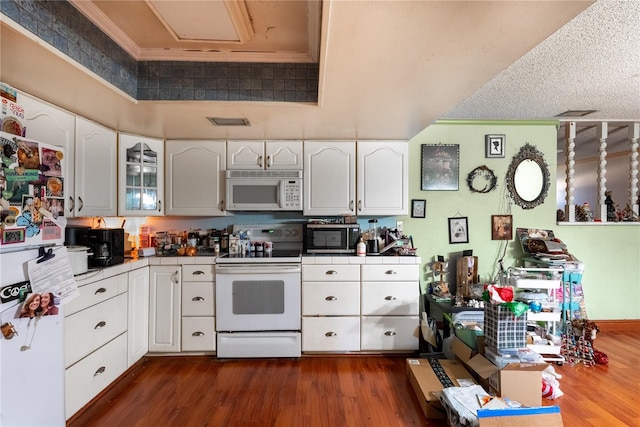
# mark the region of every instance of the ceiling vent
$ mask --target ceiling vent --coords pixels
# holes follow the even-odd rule
[[[583,117],[590,114],[599,111],[597,110],[568,110],[555,116],[556,117]]]
[[[206,118],[215,126],[250,126],[249,120],[245,118],[235,118],[213,117]]]

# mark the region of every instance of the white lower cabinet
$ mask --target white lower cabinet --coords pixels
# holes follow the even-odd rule
[[[359,316],[334,317],[302,317],[302,351],[315,352],[335,352],[360,351],[360,320]]]
[[[150,267],[149,312],[149,352],[179,352],[181,335],[181,267],[177,265],[155,265]]]
[[[215,313],[215,302],[214,298],[215,292],[215,277],[213,265],[182,265],[182,293],[181,297],[182,311],[181,330],[182,334],[181,351],[186,352],[210,352],[216,350]]]
[[[127,291],[128,273],[115,274],[103,279],[104,274],[100,273],[96,279],[77,279],[79,296],[65,305],[64,345],[65,351],[65,406],[67,419],[85,405],[127,369]]]
[[[122,374],[127,368],[127,332],[120,335],[96,351],[90,354],[72,366],[65,370],[65,407],[67,419],[81,408]]]
[[[127,328],[128,334],[127,367],[130,367],[144,356],[148,352],[149,340],[149,267],[139,268],[128,273],[128,323]]]
[[[386,350],[390,351],[405,350],[417,350],[419,345],[418,336],[419,316],[363,316],[361,319],[361,350],[366,351],[377,351]]]

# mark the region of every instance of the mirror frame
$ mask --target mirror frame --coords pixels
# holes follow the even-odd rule
[[[543,154],[534,146],[526,143],[513,158],[506,175],[506,185],[510,196],[516,204],[524,209],[531,209],[543,203],[548,193],[550,186],[550,175],[547,163],[544,159]],[[515,175],[518,167],[524,160],[531,160],[538,164],[541,170],[543,177],[542,187],[536,198],[530,201],[524,199],[519,195],[515,185]]]

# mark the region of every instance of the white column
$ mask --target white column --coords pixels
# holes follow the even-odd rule
[[[607,218],[607,208],[605,203],[606,181],[607,181],[606,176],[607,169],[606,168],[607,162],[606,158],[607,154],[607,146],[608,126],[608,122],[601,122],[596,126],[597,137],[599,142],[598,147],[599,155],[599,159],[597,173],[597,195],[596,218],[606,223]]]
[[[575,194],[574,196],[575,152],[576,122],[565,122],[565,132],[566,142],[565,146],[566,168],[566,193],[565,216],[565,220],[569,222],[575,222]]]
[[[629,133],[630,151],[629,176],[629,204],[636,216],[639,215],[638,194],[638,142],[640,135],[640,122],[630,123],[628,129]]]

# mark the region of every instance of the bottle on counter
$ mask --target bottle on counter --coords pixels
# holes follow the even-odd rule
[[[359,256],[366,256],[367,247],[362,237],[360,237],[360,239],[356,247],[356,255]]]

